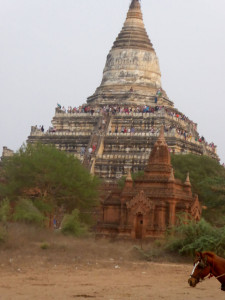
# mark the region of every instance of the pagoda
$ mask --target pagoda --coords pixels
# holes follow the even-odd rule
[[[52,120],[52,127],[46,132],[32,125],[30,136],[28,138],[28,143],[34,143],[38,141],[47,144],[53,144],[59,149],[74,154],[91,172],[108,182],[114,182],[122,176],[127,174],[129,169],[133,172],[144,170],[148,162],[149,155],[158,137],[161,127],[163,126],[165,139],[170,153],[183,154],[192,153],[198,155],[206,155],[218,160],[216,152],[216,146],[212,143],[207,143],[205,139],[199,135],[196,124],[174,107],[173,103],[168,97],[161,84],[161,74],[156,53],[145,29],[141,8],[140,0],[132,0],[124,24],[107,57],[101,83],[92,96],[87,98],[87,102],[79,107],[70,107],[66,109],[59,104]]]
[[[151,152],[148,163],[144,171],[144,174],[133,180],[129,171],[123,189],[112,187],[105,188],[105,192],[102,199],[97,230],[97,236],[114,237],[119,237],[137,239],[155,238],[163,235],[168,227],[176,225],[177,216],[181,213],[186,218],[190,218],[199,222],[201,215],[201,208],[197,194],[192,194],[191,185],[188,174],[184,183],[174,177],[174,172],[171,163],[169,150],[164,135],[163,127],[159,136]]]

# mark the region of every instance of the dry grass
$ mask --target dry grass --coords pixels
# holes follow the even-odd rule
[[[17,261],[17,264],[25,264],[29,265],[31,262],[39,264],[46,264],[67,265],[72,263],[81,264],[94,264],[98,263],[102,266],[111,262],[117,264],[141,261],[147,260],[152,261],[164,261],[177,262],[178,258],[167,254],[159,247],[153,243],[147,243],[141,246],[138,241],[112,241],[104,239],[97,240],[92,236],[84,238],[76,238],[68,236],[64,236],[60,233],[28,225],[13,223],[8,226],[8,237],[4,244],[0,245],[1,256],[0,257],[0,264],[8,263],[12,258]],[[183,258],[179,258],[179,262],[183,262]]]

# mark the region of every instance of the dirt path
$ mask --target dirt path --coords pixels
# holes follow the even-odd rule
[[[142,253],[134,242],[123,241],[111,242],[107,240],[97,240],[93,238],[77,239],[64,236],[29,226],[18,224],[11,224],[6,242],[0,245],[0,300],[57,300],[78,299],[113,300],[200,300],[225,300],[225,292],[221,291],[219,282],[214,278],[204,281],[195,288],[189,287],[187,281],[193,267],[191,259],[186,260],[176,255],[170,256],[166,253],[159,253],[160,250],[150,243],[143,245],[144,253],[152,253],[158,256],[151,256],[155,262],[149,262],[145,261]]]
[[[220,291],[220,283],[215,279],[206,280],[193,289],[186,283],[192,267],[191,265],[142,262],[123,262],[119,263],[112,260],[102,260],[83,263],[72,262],[71,265],[55,265],[51,262],[34,262],[30,264],[11,264],[1,266],[0,295],[0,300],[29,300],[42,299],[46,300],[79,299],[114,300],[145,300],[149,299],[156,300],[160,299],[175,300],[194,300],[199,299],[210,300],[214,299],[219,300],[225,299],[225,292]]]

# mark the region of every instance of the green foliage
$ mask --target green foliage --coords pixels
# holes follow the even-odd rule
[[[199,197],[200,203],[208,209],[203,210],[203,217],[208,221],[213,224],[221,226],[225,225],[225,216],[224,218],[225,210],[225,169],[217,161],[206,156],[199,156],[191,154],[186,155],[172,155],[172,164],[174,168],[175,172],[175,177],[185,181],[188,171],[189,173],[193,192],[197,193]]]
[[[0,225],[0,244],[4,242],[5,242],[5,241],[7,237],[7,232],[5,228],[4,229],[4,225],[3,227],[1,223]]]
[[[52,212],[53,208],[53,207],[52,203],[44,202],[43,200],[39,199],[33,199],[33,203],[36,208],[41,212],[45,214],[50,213]]]
[[[86,225],[82,223],[80,219],[79,212],[77,209],[74,209],[70,215],[69,214],[65,215],[62,222],[62,226],[61,230],[63,234],[67,234],[72,235],[78,237],[83,235],[87,233],[87,229],[88,229]]]
[[[194,255],[195,251],[212,251],[216,253],[221,256],[225,256],[225,227],[219,228],[214,227],[207,222],[203,219],[196,223],[195,221],[191,220],[185,221],[181,219],[180,225],[174,227],[168,231],[167,238],[166,249],[173,252],[178,252],[182,255]]]
[[[133,180],[137,179],[141,177],[143,177],[144,173],[143,169],[142,171],[139,171],[131,174],[132,176],[132,178]]]
[[[10,216],[10,211],[11,211],[9,199],[6,198],[0,202],[0,243],[6,242],[5,241],[7,237],[7,221],[9,220]]]
[[[45,218],[41,212],[36,208],[31,200],[25,199],[20,199],[15,207],[15,209],[13,215],[13,220],[16,221],[22,222],[35,224],[40,225],[44,225]]]
[[[118,181],[117,183],[120,189],[123,189],[125,185],[126,177],[127,176],[122,176]]]
[[[50,245],[46,242],[43,242],[40,246],[40,247],[42,250],[46,250],[49,249]]]
[[[11,211],[9,199],[7,198],[5,198],[5,200],[4,198],[0,204],[0,221],[4,223],[5,223],[9,220],[10,214],[10,209]]]
[[[39,144],[33,145],[29,144],[23,146],[15,155],[2,162],[2,167],[0,175],[3,179],[4,183],[0,183],[0,194],[4,197],[8,197],[10,201],[17,202],[21,198],[32,199],[35,206],[44,213],[50,212],[55,207],[62,206],[69,212],[76,208],[82,211],[90,211],[92,207],[98,205],[98,193],[99,181],[96,177],[91,175],[81,164],[77,158],[63,151],[59,151],[55,147],[47,145]]]

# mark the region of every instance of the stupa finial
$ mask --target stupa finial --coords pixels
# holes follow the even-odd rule
[[[130,5],[130,9],[135,8],[140,8],[140,1],[138,0],[132,0]]]

